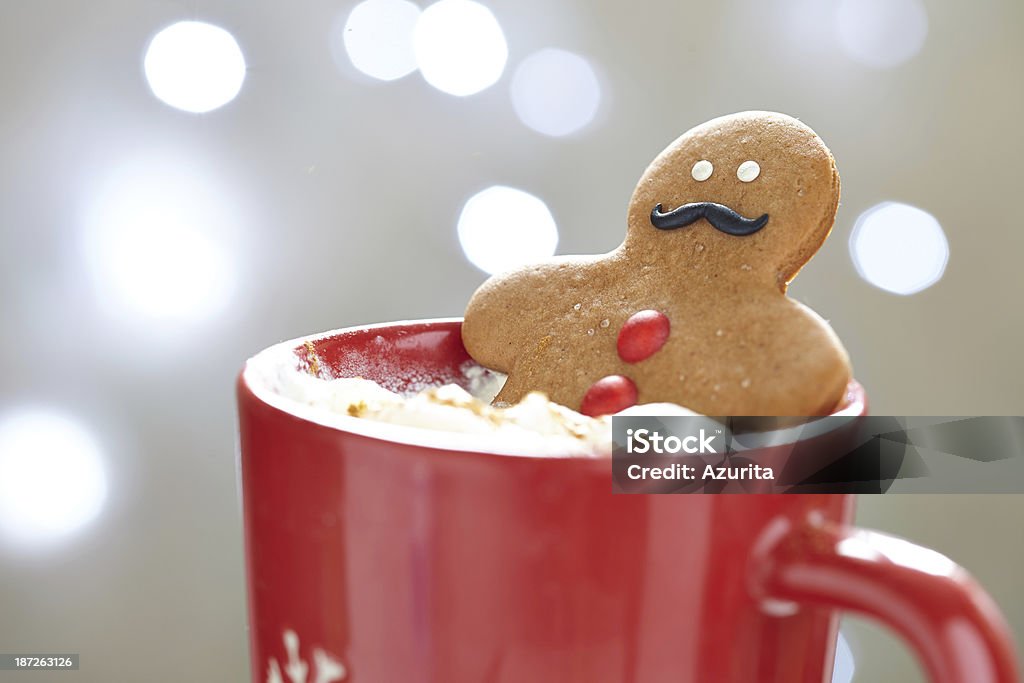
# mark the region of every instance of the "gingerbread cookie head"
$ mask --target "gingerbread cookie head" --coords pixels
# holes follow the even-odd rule
[[[838,203],[839,180],[831,154],[814,132],[791,117],[767,112],[749,112],[715,119],[686,133],[660,154],[644,173],[630,201],[625,242],[606,255],[560,257],[492,277],[477,290],[467,308],[462,336],[467,350],[480,364],[510,375],[496,400],[515,403],[530,391],[543,391],[554,401],[589,414],[607,414],[640,403],[670,402],[709,415],[815,415],[829,412],[842,397],[851,376],[847,354],[826,321],[785,295],[788,283],[818,249],[830,231]]]
[[[755,271],[762,277],[774,279],[783,289],[823,243],[833,224],[839,198],[839,178],[832,155],[813,130],[790,116],[767,112],[745,112],[715,119],[690,130],[667,147],[647,168],[634,193],[629,206],[627,247],[638,251],[671,249],[684,253],[696,245],[714,251],[717,262]],[[668,240],[660,231],[676,233]]]

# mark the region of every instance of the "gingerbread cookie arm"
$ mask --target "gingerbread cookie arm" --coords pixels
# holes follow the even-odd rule
[[[507,373],[511,371],[520,357],[537,343],[530,331],[539,329],[547,312],[545,291],[557,291],[563,272],[565,259],[558,259],[491,276],[475,293],[467,306],[462,329],[463,343],[470,354],[478,363],[491,369]]]
[[[637,379],[640,403],[671,401],[703,414],[739,416],[804,416],[830,413],[840,401],[851,374],[848,356],[828,324],[809,309],[770,287],[723,308],[708,301],[708,290],[699,290],[688,297],[680,293],[665,309],[673,327],[663,348],[647,359],[622,365],[613,371]]]
[[[511,332],[523,313],[515,309],[512,293],[504,284],[509,278],[501,277],[491,277],[474,293],[465,312],[461,332],[464,345],[471,356],[479,363],[485,367],[507,373],[511,368],[518,353],[514,338]]]
[[[816,400],[813,392],[809,392],[803,402],[795,405],[788,415],[826,415],[834,411],[842,400],[849,383],[853,379],[851,363],[847,351],[830,325],[814,311],[800,302],[789,299],[795,307],[804,314],[808,331],[806,337],[808,345],[801,369],[806,373],[807,381],[819,389]]]
[[[472,357],[485,367],[507,373],[522,373],[521,379],[535,379],[533,375],[541,358],[547,359],[541,364],[548,367],[552,361],[567,362],[570,355],[564,347],[566,342],[565,325],[578,324],[584,306],[589,306],[588,288],[605,279],[606,268],[600,263],[610,255],[596,256],[564,256],[491,277],[475,293],[468,304],[462,329],[463,343]],[[551,395],[551,389],[543,383],[530,386],[530,390],[542,390]],[[507,395],[518,383],[512,377],[503,391]],[[517,401],[528,392],[524,389],[509,400]]]
[[[791,299],[785,299],[786,307],[792,311],[786,318],[786,325],[767,347],[766,366],[771,368],[772,375],[763,379],[768,384],[751,410],[734,413],[739,414],[785,416],[815,416],[830,414],[841,401],[852,375],[849,358],[839,339],[826,321],[806,306]]]

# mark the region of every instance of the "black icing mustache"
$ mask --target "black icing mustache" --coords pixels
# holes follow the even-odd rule
[[[765,214],[756,219],[746,218],[728,207],[714,202],[696,202],[682,205],[668,212],[662,212],[662,204],[657,204],[651,212],[651,223],[657,229],[666,230],[688,226],[704,217],[715,229],[727,234],[737,236],[748,236],[760,230],[768,223],[769,215]]]

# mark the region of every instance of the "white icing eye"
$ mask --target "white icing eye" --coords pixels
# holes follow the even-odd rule
[[[756,179],[760,173],[760,167],[758,163],[751,160],[741,163],[737,170],[737,176],[740,181],[745,182],[750,182]]]
[[[691,174],[694,179],[700,182],[707,180],[712,174],[714,169],[712,163],[706,160],[700,160],[693,165],[691,172]]]

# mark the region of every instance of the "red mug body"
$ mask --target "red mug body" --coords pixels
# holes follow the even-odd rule
[[[852,528],[852,495],[613,495],[610,458],[539,457],[441,447],[428,433],[421,439],[389,439],[386,425],[367,426],[354,417],[326,424],[288,410],[250,382],[245,371],[238,384],[242,483],[248,580],[252,681],[261,683],[402,682],[473,683],[823,683],[831,674],[839,609],[855,610],[888,622],[920,652],[938,644],[945,622],[965,619],[975,637],[963,657],[922,652],[925,666],[937,681],[1014,681],[1017,677],[1009,637],[995,607],[966,574],[917,581],[929,568],[904,566],[878,549],[877,541]],[[354,374],[385,382],[457,379],[468,361],[455,319],[355,328],[288,343],[300,361],[311,347],[336,376]],[[941,670],[961,661],[990,662],[987,677],[962,679]],[[840,411],[861,415],[867,410],[861,388],[852,384]],[[899,599],[916,603],[899,612],[880,599],[887,587],[911,592]],[[901,615],[934,624],[901,627]]]

